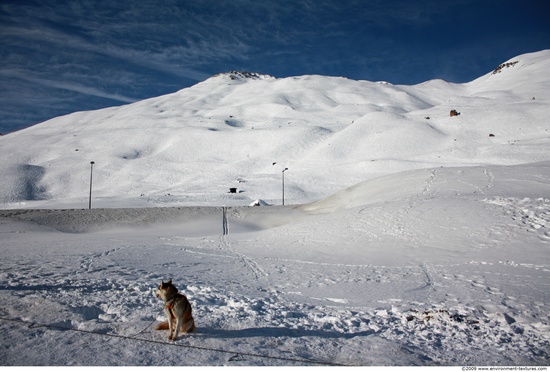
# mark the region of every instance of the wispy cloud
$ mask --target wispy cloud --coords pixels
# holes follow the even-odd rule
[[[131,103],[136,101],[139,99],[118,94],[114,94],[92,87],[86,86],[72,82],[68,82],[46,79],[34,76],[27,71],[25,72],[0,70],[0,75],[10,78],[16,78],[37,85],[70,91],[86,95],[98,97],[126,103]]]
[[[119,46],[116,40],[103,40],[99,42],[88,41],[76,35],[44,27],[37,28],[19,27],[5,27],[1,32],[3,39],[12,38],[11,42],[6,40],[5,44],[16,44],[17,48],[27,44],[34,49],[32,52],[43,55],[51,55],[52,48],[57,49],[56,60],[61,61],[65,58],[69,60],[73,60],[80,56],[80,61],[76,59],[75,64],[84,64],[94,55],[103,56],[114,59],[113,63],[126,63],[144,67],[160,72],[199,81],[203,80],[211,75],[195,69],[185,67],[185,64],[193,60],[193,56],[204,55],[197,47],[190,48],[174,47],[161,48],[157,51],[133,48],[137,47],[130,39]],[[93,63],[89,63],[89,68],[93,68]]]

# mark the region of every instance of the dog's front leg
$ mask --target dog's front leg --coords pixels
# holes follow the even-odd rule
[[[176,315],[177,323],[175,320],[175,334],[173,338],[173,340],[176,340],[178,336],[179,331],[182,325],[183,317],[179,314]]]
[[[167,316],[169,329],[169,335],[168,339],[171,340],[172,340],[173,328],[173,321],[171,312],[169,308],[166,307],[163,309],[166,316]]]

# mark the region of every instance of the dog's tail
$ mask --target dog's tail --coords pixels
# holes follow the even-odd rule
[[[169,326],[168,321],[165,321],[160,323],[154,328],[157,330],[168,330],[169,328]]]

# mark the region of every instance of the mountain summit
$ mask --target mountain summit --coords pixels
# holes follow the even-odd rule
[[[225,77],[227,77],[232,80],[244,80],[249,79],[253,80],[268,79],[275,79],[275,77],[269,75],[257,73],[256,72],[238,71],[233,70],[231,71],[214,75],[212,78]]]
[[[91,172],[93,176],[93,196],[97,206],[222,205],[249,205],[258,198],[272,204],[280,204],[282,200],[282,178],[284,174],[286,204],[315,201],[368,179],[413,169],[493,164],[508,165],[550,160],[550,137],[547,114],[550,86],[550,50],[515,57],[471,83],[456,84],[435,80],[412,86],[406,86],[313,75],[277,79],[269,75],[233,71],[217,75],[193,86],[174,93],[122,106],[61,116],[0,138],[1,164],[0,205],[4,208],[35,207],[87,207]]]

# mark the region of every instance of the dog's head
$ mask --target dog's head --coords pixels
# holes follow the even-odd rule
[[[178,291],[174,285],[172,283],[172,279],[171,279],[167,282],[161,281],[161,283],[156,292],[156,296],[166,301],[172,298],[176,295]]]

